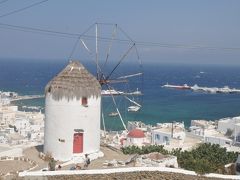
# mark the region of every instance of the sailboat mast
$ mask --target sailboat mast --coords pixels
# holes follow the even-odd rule
[[[126,96],[123,96],[131,102],[140,107],[142,106],[136,102],[133,100],[132,100]]]

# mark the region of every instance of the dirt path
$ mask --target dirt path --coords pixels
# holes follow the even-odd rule
[[[10,172],[14,172],[21,171],[27,169],[28,169],[33,166],[29,163],[24,161],[12,160],[8,160],[6,161],[0,161],[0,174],[4,175],[5,174],[9,173]]]

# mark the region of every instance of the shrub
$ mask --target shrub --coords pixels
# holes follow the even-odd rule
[[[163,145],[156,145],[144,146],[140,148],[136,146],[130,146],[123,148],[122,149],[123,153],[126,154],[147,154],[153,152],[157,152],[161,153],[165,155],[169,154],[172,155],[177,156],[177,160],[180,167],[185,169],[194,171],[199,174],[212,173],[217,172],[222,169],[224,169],[224,165],[226,164],[235,162],[237,158],[238,154],[237,152],[227,152],[226,148],[220,147],[220,145],[216,144],[202,143],[204,144],[200,144],[197,148],[193,149],[190,151],[182,151],[182,149],[173,149],[170,153],[169,151],[165,150]]]

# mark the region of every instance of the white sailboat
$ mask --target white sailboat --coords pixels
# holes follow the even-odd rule
[[[124,93],[124,95],[131,95],[138,96],[143,95],[141,91],[139,89],[138,91],[138,87],[137,90],[132,92]]]
[[[126,96],[124,97],[134,104],[135,105],[129,106],[127,110],[130,112],[136,112],[140,110],[141,106],[141,105],[136,102],[135,101],[131,99]]]
[[[118,116],[118,112],[112,112],[108,114],[108,116],[113,117]]]
[[[128,109],[129,112],[136,112],[140,110],[140,107],[138,106],[129,106]]]

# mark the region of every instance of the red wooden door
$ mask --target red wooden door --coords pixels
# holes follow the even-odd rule
[[[73,153],[82,153],[83,151],[83,133],[76,133],[74,134],[73,145]]]

